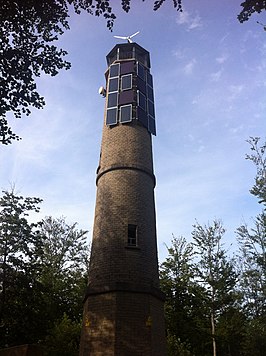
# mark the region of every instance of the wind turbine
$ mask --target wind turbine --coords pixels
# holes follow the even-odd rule
[[[113,36],[116,38],[120,39],[127,40],[128,43],[132,43],[134,42],[130,39],[133,37],[137,35],[140,31],[137,31],[137,32],[129,36]]]

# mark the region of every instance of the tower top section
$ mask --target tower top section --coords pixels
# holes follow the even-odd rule
[[[156,136],[154,98],[153,87],[153,79],[150,70],[150,57],[149,52],[137,44],[129,42],[115,45],[107,56],[108,69],[105,73],[106,83],[106,102],[105,121],[106,125],[110,127],[125,124],[128,126],[143,125],[150,133]]]
[[[150,69],[150,57],[149,52],[142,47],[136,43],[124,43],[120,44],[117,44],[109,53],[106,57],[107,61],[108,67],[113,63],[116,61],[126,60],[133,59],[139,62],[145,66],[146,68]]]

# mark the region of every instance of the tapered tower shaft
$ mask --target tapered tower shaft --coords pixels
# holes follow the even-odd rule
[[[150,72],[150,61],[148,52],[135,43],[117,45],[107,56],[108,68],[106,74],[106,106],[99,166],[97,170],[97,194],[88,286],[84,308],[83,327],[81,341],[80,356],[94,355],[137,356],[144,355],[165,356],[165,338],[163,308],[163,295],[159,288],[154,192],[155,182],[153,167],[151,134],[155,134],[154,100],[152,78]]]

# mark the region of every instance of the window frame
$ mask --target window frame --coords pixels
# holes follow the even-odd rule
[[[135,224],[128,224],[127,231],[127,247],[138,247],[138,226]],[[134,235],[135,236],[130,236],[130,235]]]

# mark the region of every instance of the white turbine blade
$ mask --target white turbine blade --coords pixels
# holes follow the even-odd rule
[[[122,39],[127,39],[127,37],[121,36],[114,36],[115,38]]]
[[[137,35],[140,31],[137,31],[137,32],[133,34],[130,36],[129,37],[131,38]]]

